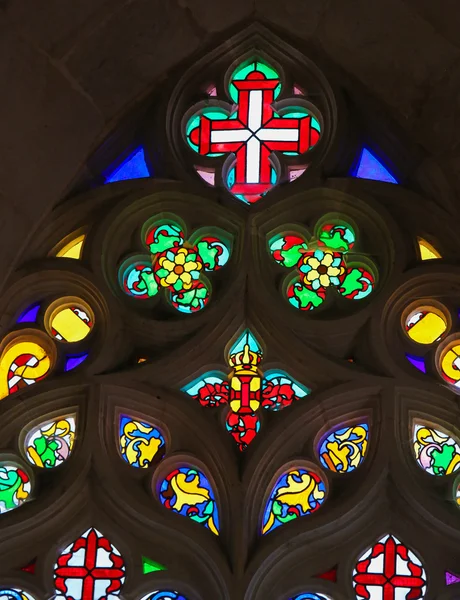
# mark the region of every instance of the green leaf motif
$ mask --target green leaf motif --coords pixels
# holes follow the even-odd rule
[[[307,250],[307,244],[300,244],[292,247],[287,250],[280,250],[280,254],[284,260],[283,265],[284,267],[289,268],[293,267],[297,265],[302,255],[302,250]]]
[[[454,455],[456,454],[456,450],[455,446],[446,444],[442,446],[442,451],[435,449],[430,453],[433,459],[433,470],[436,475],[444,475],[453,459]]]
[[[294,284],[293,293],[298,302],[298,308],[305,309],[311,304],[315,308],[322,304],[323,300],[317,293],[312,290],[307,288],[301,284]],[[290,302],[294,304],[294,302]]]
[[[155,241],[151,243],[149,247],[152,254],[160,253],[171,248],[175,246],[182,245],[182,238],[178,235],[168,235],[160,231],[156,237]]]
[[[216,269],[217,265],[216,256],[217,258],[218,250],[216,247],[212,247],[208,242],[204,241],[200,241],[197,245],[199,255],[202,260],[204,265],[206,269],[211,270]]]
[[[327,248],[338,251],[346,252],[349,250],[349,246],[347,242],[342,238],[338,231],[335,231],[331,236],[329,232],[322,231],[320,235],[320,240]]]
[[[158,292],[158,286],[154,278],[153,273],[143,272],[141,274],[141,280],[144,284],[147,291],[148,296],[151,297],[155,296]]]
[[[178,296],[176,300],[177,304],[185,306],[189,306],[195,308],[200,307],[200,299],[205,299],[207,296],[207,289],[204,287],[199,287],[185,292],[180,296]]]
[[[352,268],[348,273],[345,278],[339,290],[341,294],[347,296],[351,294],[357,290],[363,289],[363,285],[360,279],[363,276],[360,270],[356,268]]]

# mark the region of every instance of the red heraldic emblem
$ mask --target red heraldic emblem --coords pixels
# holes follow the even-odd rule
[[[125,580],[125,568],[124,561],[121,555],[108,539],[95,529],[91,528],[66,548],[58,558],[54,571],[56,595],[67,600],[106,600],[112,595],[118,595]]]
[[[426,575],[422,563],[413,552],[392,535],[386,535],[360,557],[356,565],[353,575],[353,582],[358,600],[362,599],[371,600],[417,600],[423,598],[426,590]]]

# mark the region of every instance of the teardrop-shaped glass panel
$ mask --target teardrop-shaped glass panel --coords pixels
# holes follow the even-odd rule
[[[413,447],[416,460],[420,467],[430,474],[439,476],[448,475],[460,469],[460,447],[458,441],[452,437],[444,429],[421,423],[414,423],[413,428]]]
[[[200,523],[212,531],[215,535],[219,535],[219,522],[217,505],[214,492],[208,479],[203,472],[192,466],[182,466],[171,471],[161,482],[159,490],[159,498],[161,502],[167,509]]]
[[[263,535],[286,523],[297,518],[309,515],[319,509],[326,497],[326,486],[319,474],[310,469],[299,468],[289,470],[279,477],[271,493],[264,512],[262,530]]]
[[[119,447],[122,458],[132,466],[138,468],[148,468],[155,458],[161,458],[164,456],[166,443],[162,432],[156,427],[149,423],[136,420],[123,414],[120,418],[119,433]]]
[[[75,438],[76,425],[75,414],[74,414],[42,423],[32,428],[26,436],[24,444],[24,450],[27,458],[33,465],[43,468],[53,468],[58,466],[68,459],[73,449]]]
[[[424,597],[426,590],[426,573],[421,561],[412,550],[406,546],[394,536],[387,534],[359,556],[353,572],[353,583],[357,600],[368,600],[387,599],[401,600],[406,599],[419,600]]]
[[[367,423],[363,422],[358,424],[341,426],[334,428],[327,433],[320,442],[318,452],[322,465],[333,472],[342,473],[351,472],[360,466],[364,459],[367,451],[369,439],[369,427]]]
[[[30,499],[31,487],[31,483],[29,475],[17,464],[11,461],[0,461],[0,514],[10,511],[15,509]]]
[[[54,568],[54,582],[56,590],[56,600],[105,600],[119,595],[125,579],[125,565],[124,560],[117,548],[101,533],[94,528],[90,528],[65,548],[57,559]]]

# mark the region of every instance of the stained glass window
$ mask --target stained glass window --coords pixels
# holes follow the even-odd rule
[[[48,374],[51,368],[51,359],[47,351],[42,344],[40,339],[35,340],[30,336],[25,336],[16,338],[7,344],[0,358],[0,399],[5,397],[15,392],[24,387],[29,386],[45,378]]]
[[[52,468],[60,465],[69,458],[74,445],[76,426],[75,415],[71,415],[42,423],[31,429],[26,436],[24,444],[26,457],[33,465],[44,468]]]
[[[143,178],[151,176],[146,162],[144,150],[142,147],[136,149],[120,163],[116,164],[109,168],[105,176],[105,183],[111,183],[119,181]]]
[[[143,556],[142,559],[142,566],[143,574],[145,575],[154,572],[163,571],[167,570],[165,566],[159,563],[148,558]]]
[[[0,600],[35,600],[33,596],[23,590],[16,588],[10,588],[0,587]]]
[[[446,570],[445,575],[445,582],[447,586],[453,584],[460,583],[460,576]]]
[[[323,466],[335,472],[342,473],[350,472],[358,468],[365,458],[368,446],[369,438],[369,427],[367,423],[361,423],[359,424],[336,428],[326,434],[320,443],[319,448],[319,456]]]
[[[301,593],[290,599],[293,600],[331,600],[330,596],[328,596],[322,593],[321,594],[315,593]]]
[[[139,299],[145,299],[156,296],[161,289],[165,289],[169,301],[174,308],[180,312],[190,314],[203,309],[210,299],[211,285],[204,273],[216,271],[225,266],[230,257],[231,247],[228,234],[214,231],[208,234],[196,232],[189,241],[185,240],[184,226],[177,220],[154,217],[145,224],[142,231],[143,241],[153,256],[132,256],[124,261],[119,270],[119,282],[125,293]]]
[[[319,142],[321,130],[317,109],[306,106],[305,102],[294,97],[278,112],[274,111],[273,103],[282,91],[281,76],[274,68],[263,61],[255,59],[240,64],[229,77],[228,94],[237,109],[232,111],[232,105],[222,102],[217,105],[202,104],[196,106],[186,124],[184,133],[190,148],[200,155],[212,158],[224,155],[228,156],[222,172],[222,178],[229,191],[236,197],[246,203],[255,203],[281,180],[281,171],[279,160],[274,160],[272,155],[276,152],[286,156],[304,154]]]
[[[39,311],[41,306],[40,303],[34,303],[21,313],[17,320],[17,323],[32,323],[36,322]]]
[[[312,514],[319,509],[326,497],[326,487],[319,474],[312,470],[307,470],[303,468],[288,470],[279,478],[270,494],[263,516],[262,534],[265,534],[284,524],[297,518]]]
[[[375,266],[366,259],[366,263],[355,254],[352,262],[348,261],[347,254],[355,245],[356,237],[353,226],[342,220],[332,219],[328,221],[321,221],[316,225],[314,237],[308,242],[306,236],[297,233],[278,234],[268,240],[269,250],[274,260],[282,267],[297,270],[290,278],[286,287],[286,295],[288,300],[295,308],[306,311],[314,310],[324,302],[328,290],[335,288],[345,299],[362,300],[372,293],[376,285]]]
[[[29,499],[31,491],[31,482],[29,476],[23,468],[9,461],[0,461],[0,514],[13,510],[21,505]]]
[[[457,338],[449,343],[441,352],[439,363],[439,368],[441,375],[445,381],[456,388],[460,388],[460,339]]]
[[[401,600],[405,599],[415,600],[422,599],[426,591],[426,573],[421,561],[414,552],[392,535],[385,535],[359,557],[353,572],[353,583],[357,600]]]
[[[424,373],[426,373],[426,368],[425,359],[422,357],[406,353],[405,355],[406,359],[410,362],[410,364],[420,371]]]
[[[448,321],[446,316],[446,312],[433,306],[419,306],[407,314],[404,325],[406,333],[413,342],[426,345],[431,344],[435,341],[439,341],[446,332],[448,328]]]
[[[56,253],[56,257],[62,257],[74,259],[79,260],[81,256],[86,235],[82,234],[77,236],[67,243]]]
[[[65,306],[58,308],[54,311],[50,320],[51,333],[57,340],[68,342],[77,342],[83,340],[90,332],[93,326],[93,319],[85,306],[74,305],[69,307]]]
[[[159,590],[148,594],[140,600],[187,600],[187,598],[178,592],[169,590]]]
[[[420,256],[421,260],[429,260],[442,258],[441,254],[437,251],[435,247],[424,239],[420,237],[417,237],[417,240],[419,248]]]
[[[385,166],[381,163],[379,159],[366,148],[363,148],[356,167],[352,175],[355,177],[365,179],[376,180],[389,183],[397,184],[398,182]]]
[[[111,595],[119,595],[125,579],[125,566],[124,561],[120,553],[115,547],[104,535],[94,528],[90,528],[62,551],[54,567],[54,581],[56,589],[56,600],[104,600]]]
[[[120,416],[119,433],[119,446],[121,455],[124,460],[134,467],[141,468],[148,468],[154,459],[164,457],[166,443],[163,435],[159,429],[153,425],[148,423],[139,421],[125,415]]]
[[[159,490],[159,497],[161,502],[166,508],[183,516],[185,516],[203,525],[212,531],[215,535],[219,535],[219,522],[217,505],[212,487],[206,476],[199,470],[193,467],[187,467],[179,467],[167,475],[167,476],[161,483]]]
[[[260,422],[258,411],[260,407],[273,411],[278,411],[303,398],[310,393],[310,389],[298,382],[283,371],[271,370],[262,375],[260,368],[263,357],[263,350],[256,338],[250,330],[245,330],[230,348],[227,358],[228,366],[232,369],[227,377],[219,372],[208,372],[181,389],[206,407],[215,407],[229,404],[229,409],[226,416],[226,429],[232,436],[241,451],[245,450],[255,438],[260,429]]]
[[[82,364],[88,357],[90,353],[84,352],[74,355],[67,355],[65,360],[64,369],[67,372],[76,368]]]
[[[416,460],[420,467],[428,473],[432,475],[448,475],[460,469],[460,447],[458,441],[452,437],[446,432],[442,431],[438,428],[423,424],[415,423],[413,427],[413,446]]]

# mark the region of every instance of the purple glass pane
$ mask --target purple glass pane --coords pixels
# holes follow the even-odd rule
[[[66,358],[65,365],[64,369],[66,372],[76,368],[77,367],[84,361],[86,360],[89,354],[87,353],[81,353],[83,354],[75,355],[68,355]]]
[[[446,571],[445,573],[445,577],[446,585],[451,585],[460,582],[460,576],[457,575],[453,573]]]
[[[407,359],[413,366],[419,370],[424,373],[426,373],[426,369],[425,360],[423,357],[419,357],[414,355],[411,355],[406,353],[405,355]]]
[[[31,322],[35,322],[37,320],[37,316],[40,309],[40,304],[34,304],[30,306],[17,318],[17,323]]]
[[[135,150],[122,162],[111,168],[105,175],[105,183],[110,183],[118,181],[149,177],[150,173],[145,160],[144,148],[140,147]]]
[[[398,182],[383,164],[367,149],[363,148],[358,164],[353,174],[354,177],[366,179],[376,180],[389,183],[397,184]]]

